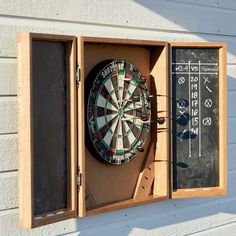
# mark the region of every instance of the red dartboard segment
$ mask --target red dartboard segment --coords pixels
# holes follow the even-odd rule
[[[85,143],[89,146],[89,150],[94,149],[96,157],[111,164],[121,165],[128,162],[137,156],[138,148],[143,146],[148,132],[150,123],[146,122],[144,126],[140,117],[143,112],[148,115],[148,121],[150,121],[151,113],[151,106],[147,99],[148,95],[146,83],[142,79],[142,75],[136,67],[130,63],[124,60],[113,60],[106,63],[102,63],[96,67],[96,69],[91,72],[87,80],[91,82],[89,87],[87,86],[88,91],[87,114],[87,123],[90,142]],[[136,96],[140,97],[140,102],[132,99]]]

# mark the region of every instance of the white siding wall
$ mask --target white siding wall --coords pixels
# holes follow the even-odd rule
[[[235,25],[236,19],[236,1],[232,0],[138,0],[55,0],[0,0],[0,7],[0,235],[79,235],[159,235],[236,235],[236,121],[236,29]],[[27,231],[20,230],[18,225],[17,148],[17,106],[16,77],[16,32],[27,31],[74,35],[85,35],[94,36],[173,41],[225,41],[228,45],[228,193],[227,197],[219,197],[173,200],[164,201],[81,219],[73,219]]]

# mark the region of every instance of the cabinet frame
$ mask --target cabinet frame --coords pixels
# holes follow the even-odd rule
[[[227,58],[227,44],[220,42],[170,42],[170,61],[169,59],[170,67],[170,73],[171,79],[172,77],[172,48],[213,48],[219,50],[219,186],[215,187],[193,188],[179,189],[173,192],[173,165],[171,167],[171,174],[172,172],[171,183],[171,196],[173,199],[178,198],[206,197],[211,196],[222,196],[226,195],[227,191],[227,71],[226,66]],[[171,142],[170,146],[172,149],[172,139],[173,134],[171,134],[170,142]],[[173,150],[171,151],[171,159],[173,164]],[[170,86],[170,94],[172,94],[172,84]],[[170,105],[170,111],[171,109],[171,103]],[[172,82],[172,79],[170,81]]]
[[[77,112],[75,100],[76,100],[76,84],[75,80],[76,60],[76,42],[75,37],[32,33],[19,33],[17,36],[17,53],[18,63],[17,67],[18,75],[17,87],[18,93],[18,99],[19,115],[18,119],[19,129],[18,139],[19,159],[19,210],[20,226],[23,228],[32,228],[70,218],[77,216],[77,205],[76,196],[77,188],[76,183],[77,157],[77,131],[77,119],[76,121]],[[69,138],[69,142],[70,150],[68,155],[70,166],[69,165],[70,172],[68,179],[69,184],[68,191],[70,191],[67,205],[68,209],[62,209],[55,211],[46,213],[38,216],[34,216],[34,187],[33,176],[34,172],[33,165],[33,146],[32,107],[33,103],[32,94],[32,45],[34,40],[61,42],[66,43],[66,54],[69,61],[69,68],[67,68],[67,72],[69,73],[68,80],[70,87],[69,104],[70,110],[68,111],[70,119]]]
[[[17,38],[18,84],[19,118],[19,206],[20,227],[24,228],[32,228],[51,223],[75,217],[83,217],[162,200],[166,200],[172,198],[181,198],[215,196],[221,196],[226,194],[227,184],[227,163],[226,159],[227,151],[227,142],[226,135],[227,119],[226,96],[227,92],[226,77],[226,44],[222,43],[184,42],[163,42],[143,40],[123,39],[116,38],[82,37],[32,33],[19,33]],[[85,135],[85,80],[87,71],[86,66],[88,60],[85,56],[88,49],[88,45],[93,45],[98,48],[109,46],[115,49],[119,47],[137,47],[145,49],[149,52],[149,65],[150,75],[153,79],[156,91],[156,117],[165,117],[165,124],[156,126],[157,130],[156,141],[150,148],[154,156],[146,157],[152,161],[144,162],[137,179],[135,190],[131,198],[114,202],[108,202],[102,206],[100,205],[94,207],[94,209],[86,209],[86,192],[87,188],[86,177],[86,167],[87,163]],[[172,133],[172,79],[172,57],[171,53],[173,47],[178,48],[219,48],[219,99],[219,151],[219,186],[207,188],[173,190],[173,178]],[[34,40],[53,41],[67,43],[67,59],[69,64],[70,102],[69,106],[70,126],[70,158],[71,162],[70,167],[70,198],[69,203],[70,207],[60,214],[59,211],[54,212],[50,212],[39,217],[34,217],[34,203],[33,169],[32,122],[32,44]],[[151,166],[152,170],[153,183],[153,193],[149,194],[141,189],[147,170]],[[93,54],[96,55],[96,48]]]

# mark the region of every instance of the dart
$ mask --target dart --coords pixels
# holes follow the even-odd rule
[[[139,102],[140,101],[140,97],[138,96],[132,96],[131,99],[126,99],[118,100],[118,102],[125,102],[123,101],[129,102],[127,101],[134,102]]]
[[[154,95],[150,95],[145,99],[149,102],[153,101],[154,97]]]
[[[149,120],[151,121],[142,121],[142,124],[149,124],[153,122],[153,120]]]
[[[144,152],[144,148],[142,146],[138,146],[137,149],[139,152]]]
[[[142,123],[150,123],[150,121],[148,121],[149,117],[149,115],[145,113],[142,113],[140,117],[136,116],[133,116],[133,118],[123,118],[120,120],[125,121],[136,119],[139,119],[143,121]]]
[[[158,117],[157,119],[157,123],[160,124],[160,125],[165,123],[165,117]]]
[[[131,149],[129,148],[124,148],[121,150],[125,151],[129,151]]]
[[[142,113],[140,117],[140,118],[142,121],[146,121],[150,118],[149,117],[146,113]]]
[[[140,97],[138,96],[132,96],[131,98],[133,102],[140,102]]]
[[[125,121],[129,121],[135,119],[141,119],[138,117],[135,117],[131,118],[123,118],[120,120]]]
[[[158,117],[156,121],[159,125],[160,123],[160,125],[165,123],[165,117]],[[141,122],[144,124],[145,123],[151,123],[155,121],[152,120],[150,121],[145,121]]]
[[[143,76],[139,79],[137,80],[141,82],[141,83],[145,83],[147,79],[147,78]]]
[[[131,78],[129,78],[123,77],[125,78],[121,78],[121,80],[126,81],[131,81]]]
[[[148,102],[149,102],[153,101],[154,97],[154,95],[150,95],[145,98],[147,101]],[[135,102],[139,102],[140,100],[140,96],[132,96],[132,100]]]
[[[121,100],[117,100],[117,102],[121,103],[119,102],[129,101],[133,101],[130,99],[123,99]]]

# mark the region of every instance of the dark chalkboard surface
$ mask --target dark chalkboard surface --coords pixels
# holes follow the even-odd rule
[[[214,187],[219,186],[219,50],[216,48],[203,48],[185,47],[187,48],[172,47],[172,100],[173,154],[173,186],[174,190],[192,188]]]
[[[68,145],[67,134],[68,127],[67,122],[68,119],[67,114],[67,86],[66,44],[62,42],[39,41],[34,40],[32,44],[32,69],[33,75],[32,83],[33,105],[32,109],[33,137],[33,170],[34,206],[34,215],[41,214],[67,208],[67,186],[68,174],[67,168],[68,164],[67,155],[67,149]]]

